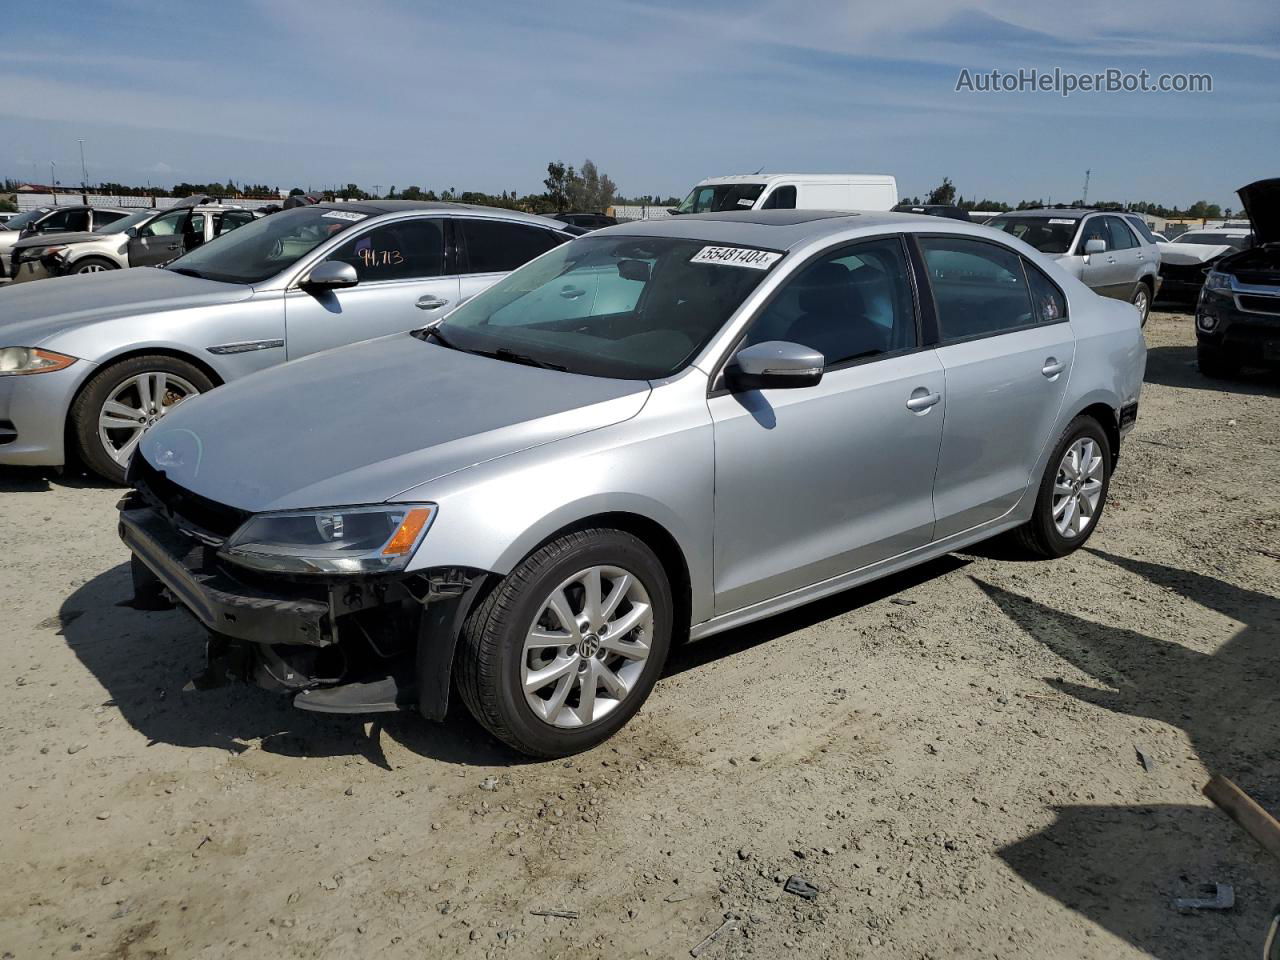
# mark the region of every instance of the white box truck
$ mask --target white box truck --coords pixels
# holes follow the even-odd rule
[[[752,174],[708,178],[698,183],[678,208],[671,209],[671,214],[682,214],[761,209],[815,209],[889,211],[898,203],[896,180],[892,175],[864,174]]]

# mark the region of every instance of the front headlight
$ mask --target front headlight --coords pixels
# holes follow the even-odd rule
[[[1231,288],[1231,275],[1214,270],[1210,270],[1207,274],[1203,286],[1205,290],[1212,291],[1230,292]]]
[[[51,351],[36,348],[22,347],[0,347],[0,376],[11,376],[44,373],[63,369],[76,362],[76,358]]]
[[[435,504],[391,504],[263,514],[251,517],[232,536],[219,552],[226,559],[239,565],[265,571],[300,574],[366,574],[395,572],[404,568],[425,534],[438,510]]]

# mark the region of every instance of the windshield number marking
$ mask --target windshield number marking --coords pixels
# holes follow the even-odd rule
[[[1054,225],[1073,225],[1076,221],[1072,219],[1056,218],[1050,218],[1047,223]]]
[[[367,216],[361,213],[342,211],[330,211],[322,215],[323,218],[337,219],[351,221],[358,221],[363,219]]]
[[[767,270],[782,257],[782,253],[749,248],[712,246],[706,246],[691,258],[690,263],[704,263],[742,267],[759,270]]]

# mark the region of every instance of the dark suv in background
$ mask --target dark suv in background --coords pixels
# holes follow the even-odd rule
[[[1237,191],[1252,224],[1254,245],[1246,250],[1222,257],[1206,275],[1197,304],[1195,321],[1199,367],[1209,377],[1225,377],[1237,374],[1243,366],[1280,370],[1280,177],[1253,182]]]

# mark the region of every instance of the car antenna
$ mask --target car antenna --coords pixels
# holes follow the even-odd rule
[[[754,175],[758,175],[763,171],[764,167],[762,166],[756,170],[753,174],[754,177]]]

